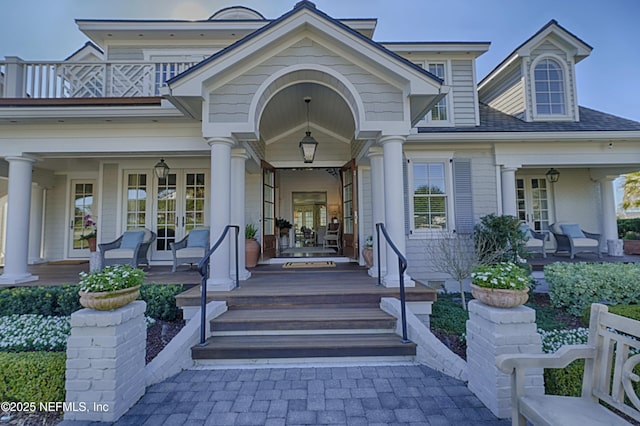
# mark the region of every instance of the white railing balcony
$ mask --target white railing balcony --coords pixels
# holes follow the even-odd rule
[[[55,62],[51,61],[27,62],[15,57],[7,57],[5,61],[0,62],[0,98],[51,99],[74,98],[127,98],[159,96],[160,88],[170,79],[193,66],[197,62],[129,62],[119,61]]]

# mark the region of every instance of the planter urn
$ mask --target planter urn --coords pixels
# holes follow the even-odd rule
[[[83,307],[96,310],[103,311],[113,310],[124,306],[132,302],[138,298],[140,294],[140,285],[119,290],[100,292],[89,292],[79,291],[80,303]]]
[[[260,245],[256,239],[245,239],[245,266],[251,268],[257,266],[260,255]]]
[[[500,289],[481,287],[471,283],[471,292],[474,298],[487,305],[499,308],[512,308],[522,305],[527,302],[529,289],[520,290]]]

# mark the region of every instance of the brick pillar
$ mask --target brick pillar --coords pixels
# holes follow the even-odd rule
[[[145,394],[145,379],[146,327],[144,315],[147,304],[143,301],[135,301],[114,311],[98,311],[90,309],[84,309],[74,312],[71,317],[71,334],[67,343],[66,384],[66,399],[65,420],[80,420],[113,422],[117,420]]]
[[[468,305],[469,319],[466,326],[467,334],[467,353],[468,387],[498,418],[510,418],[512,413],[511,409],[510,376],[500,371],[496,366],[496,356],[504,354],[521,353],[542,353],[541,337],[537,332],[535,320],[535,310],[524,306],[507,309],[491,307],[473,299]],[[544,385],[542,369],[529,369],[527,373],[526,386],[528,394],[544,394]]]

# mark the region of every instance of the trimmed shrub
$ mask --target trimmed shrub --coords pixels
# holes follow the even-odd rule
[[[617,222],[618,230],[618,234],[619,238],[623,238],[625,234],[629,231],[640,232],[640,218],[634,218],[632,219],[618,219]]]
[[[140,289],[141,297],[147,304],[146,315],[158,320],[171,321],[176,321],[182,318],[181,310],[177,307],[176,303],[175,296],[183,291],[183,285],[144,284]]]
[[[432,314],[430,318],[430,324],[431,328],[445,333],[460,336],[466,333],[466,322],[468,319],[468,313],[461,305],[459,301],[453,301],[454,295],[438,295],[438,300],[432,305]]]
[[[66,352],[27,352],[25,353],[0,353],[0,401],[44,402],[59,401],[65,401],[65,384]]]
[[[618,305],[608,306],[608,312],[615,314],[636,320],[640,321],[640,305],[635,304],[633,305]],[[584,309],[582,316],[582,320],[585,325],[588,325],[590,320],[590,314],[591,310],[589,306]]]
[[[568,313],[575,316],[581,316],[585,308],[594,303],[602,303],[614,305],[619,304],[632,304],[640,302],[640,288],[637,284],[637,278],[640,274],[640,265],[636,264],[604,263],[558,263],[545,266],[544,271],[545,278],[549,283],[549,293],[551,304],[555,307],[565,308]]]

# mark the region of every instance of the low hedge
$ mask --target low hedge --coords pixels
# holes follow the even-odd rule
[[[585,309],[593,303],[603,303],[611,305],[626,304],[634,304],[640,302],[640,288],[637,284],[637,278],[640,274],[640,264],[604,263],[558,263],[545,266],[544,271],[545,280],[549,283],[549,294],[551,303],[554,307],[566,309],[569,314],[580,317]]]
[[[634,304],[632,305],[618,305],[608,306],[608,312],[629,318],[640,321],[640,304]],[[584,309],[582,316],[582,320],[585,325],[589,325],[591,310],[589,306]]]
[[[65,384],[66,352],[25,352],[23,353],[0,353],[0,401],[35,402],[48,402],[65,401]]]
[[[42,286],[9,288],[0,290],[0,316],[6,316],[18,314],[35,314],[47,316],[70,316],[73,312],[82,308],[79,302],[78,285],[67,285],[63,286]],[[175,296],[183,291],[183,285],[146,284],[141,287],[141,299],[147,303],[146,315],[155,319],[167,321],[175,321],[181,318],[181,313],[175,302]]]

